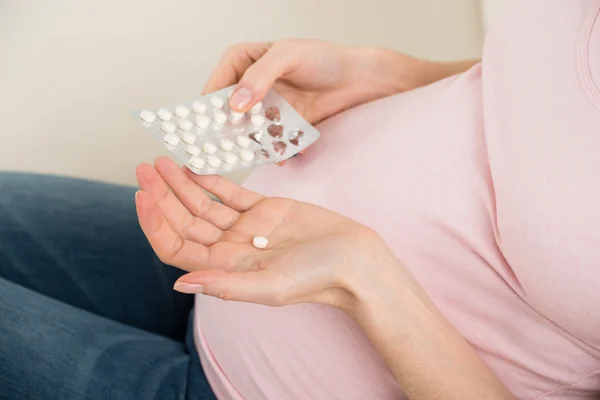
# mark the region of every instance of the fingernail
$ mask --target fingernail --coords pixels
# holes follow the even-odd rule
[[[141,190],[137,190],[135,193],[135,199],[137,200],[138,195],[140,191]]]
[[[203,286],[199,284],[195,284],[182,282],[176,282],[174,285],[173,289],[176,291],[183,293],[190,294],[196,294],[203,293]]]
[[[251,102],[253,97],[253,93],[251,89],[244,87],[240,87],[242,88],[237,89],[233,95],[230,100],[230,105],[234,108],[239,110],[243,109]]]

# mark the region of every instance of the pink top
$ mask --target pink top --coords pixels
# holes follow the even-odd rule
[[[269,167],[257,171],[245,185],[264,194],[290,197],[327,207],[379,230],[399,259],[405,263],[438,306],[514,394],[521,399],[573,399],[600,396],[600,90],[600,0],[529,0],[516,2],[516,9],[487,38],[482,64],[461,75],[415,91],[367,104],[321,124],[322,138],[306,155],[292,160],[285,168]],[[282,308],[227,302],[198,295],[196,314],[196,341],[209,379],[219,399],[276,400],[396,400],[404,398],[399,384],[358,327],[344,314],[328,307],[308,304]]]

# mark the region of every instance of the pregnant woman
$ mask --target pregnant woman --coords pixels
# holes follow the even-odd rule
[[[600,0],[519,2],[506,20],[489,33],[481,62],[439,63],[418,60],[383,49],[339,46],[323,42],[299,41],[239,45],[226,52],[205,90],[209,92],[239,81],[230,105],[246,111],[273,86],[322,131],[322,140],[283,166],[258,169],[241,187],[218,176],[197,176],[164,158],[136,170],[141,189],[135,196],[139,224],[161,264],[137,227],[131,189],[58,178],[7,174],[0,179],[0,394],[7,399],[214,399],[226,400],[385,399],[600,399],[600,134]],[[267,249],[255,249],[250,242],[256,234],[269,238]],[[176,291],[197,295],[189,323],[185,320],[193,297],[170,291],[175,280]],[[221,199],[213,202],[202,189]]]

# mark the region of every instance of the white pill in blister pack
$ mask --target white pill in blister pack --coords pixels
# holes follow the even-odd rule
[[[252,161],[254,158],[254,152],[248,149],[245,148],[240,151],[240,158],[245,161],[248,162]]]
[[[209,142],[205,142],[202,147],[202,150],[206,153],[212,155],[216,153],[217,149],[217,148],[214,144]]]
[[[214,168],[219,167],[220,163],[221,165],[221,160],[217,157],[213,155],[209,155],[208,157],[207,155],[207,161],[210,166]]]
[[[210,126],[211,122],[210,118],[206,115],[198,115],[196,118],[196,124],[199,128],[204,129],[208,128]]]
[[[253,114],[251,118],[251,123],[255,128],[259,128],[263,126],[265,120],[263,116],[259,114]]]
[[[204,102],[200,101],[196,101],[192,104],[192,108],[195,113],[202,114],[206,112],[207,108],[206,104]]]
[[[224,106],[224,101],[221,97],[215,96],[214,96],[210,98],[210,103],[213,108],[218,109],[222,109]]]
[[[200,154],[200,148],[194,145],[188,145],[185,150],[186,152],[187,153],[193,156],[196,156]]]
[[[190,160],[189,164],[193,167],[198,169],[202,169],[205,165],[205,160],[199,157],[192,157]]]
[[[265,249],[268,245],[268,239],[264,237],[260,236],[257,236],[253,238],[252,242],[253,246],[259,249]]]
[[[215,123],[220,124],[224,124],[227,120],[227,115],[223,112],[219,110],[215,110],[213,114],[213,119]]]
[[[175,115],[179,117],[180,118],[187,118],[188,114],[189,116],[190,111],[187,107],[180,105],[175,108]]]
[[[231,153],[225,153],[223,157],[223,160],[227,163],[233,165],[237,163],[238,158],[235,154]]]
[[[250,145],[250,139],[246,136],[238,135],[236,138],[236,144],[241,147],[244,148],[248,148]]]
[[[169,120],[172,118],[172,113],[169,111],[163,108],[162,108],[158,110],[157,113],[158,118],[164,121]]]
[[[234,144],[231,140],[227,139],[221,139],[220,142],[220,146],[223,150],[227,151],[231,151],[233,149],[234,145]]]
[[[150,123],[154,122],[156,118],[156,116],[152,111],[148,110],[143,110],[140,114],[140,118],[145,122]]]
[[[167,133],[169,134],[165,135],[164,139],[166,143],[172,146],[176,146],[179,144],[180,140],[179,136],[173,133]]]
[[[166,133],[174,133],[176,129],[176,128],[175,124],[171,121],[164,121],[161,125],[161,129]]]
[[[182,135],[182,141],[188,144],[194,144],[196,141],[196,136],[194,133],[188,132],[183,132]]]
[[[231,108],[228,100],[235,87],[231,86],[210,94],[198,97],[188,102],[182,102],[172,105],[136,111],[134,115],[151,134],[168,148],[174,158],[191,168],[195,174],[220,174],[275,163],[289,159],[314,143],[319,137],[318,131],[300,116],[289,103],[273,90],[269,91],[265,97],[247,112],[240,112]]]
[[[186,119],[184,119],[179,122],[179,128],[182,130],[186,131],[190,131],[193,127],[193,126],[192,122]]]

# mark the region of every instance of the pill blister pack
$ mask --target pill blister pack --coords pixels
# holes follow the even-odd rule
[[[229,108],[228,101],[234,91],[232,86],[184,103],[139,111],[134,114],[152,135],[169,149],[176,158],[195,173],[203,175],[228,173],[248,168],[271,164],[287,160],[314,143],[320,136],[318,131],[300,116],[298,112],[274,90],[270,91],[265,98],[246,113],[237,112]]]

